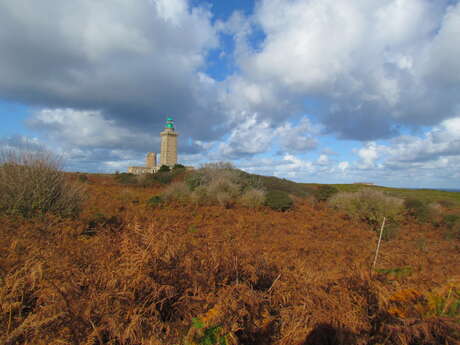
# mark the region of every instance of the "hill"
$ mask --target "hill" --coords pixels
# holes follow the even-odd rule
[[[372,266],[379,233],[374,225],[355,218],[314,198],[321,185],[299,184],[288,180],[237,173],[249,187],[288,192],[294,200],[293,207],[282,213],[262,204],[250,208],[240,203],[191,202],[186,199],[165,199],[165,193],[172,184],[188,182],[189,174],[179,171],[169,175],[142,177],[88,174],[68,174],[67,179],[85,188],[87,197],[77,217],[65,218],[47,213],[31,218],[3,214],[0,219],[0,326],[4,333],[0,335],[1,344],[239,344],[456,344],[460,339],[460,268],[456,259],[460,253],[460,240],[446,235],[450,229],[443,217],[458,214],[458,199],[455,193],[405,190],[371,187],[397,196],[421,198],[424,203],[439,202],[438,213],[422,221],[405,212],[394,236],[383,241],[375,270]],[[334,185],[339,191],[357,191],[358,185]]]

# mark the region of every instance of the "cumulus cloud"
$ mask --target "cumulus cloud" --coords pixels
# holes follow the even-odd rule
[[[453,163],[460,155],[460,117],[444,120],[440,125],[425,133],[424,137],[402,136],[395,139],[384,151],[388,157],[389,164],[397,165],[403,165],[412,163],[417,164],[431,164],[434,162],[442,162],[447,163],[452,160]]]
[[[230,134],[227,142],[220,144],[219,151],[223,156],[232,157],[248,154],[254,154],[266,151],[271,143],[272,139],[273,130],[272,130],[268,121],[259,121],[256,115],[252,115],[235,127]]]
[[[319,128],[312,126],[308,118],[304,117],[297,126],[292,125],[291,123],[287,122],[279,127],[275,130],[275,136],[279,138],[283,150],[289,152],[301,151],[305,152],[316,148],[318,143],[314,136],[320,134]]]
[[[357,155],[359,156],[360,160],[360,162],[359,167],[364,168],[364,169],[374,167],[376,161],[379,157],[379,147],[373,142],[369,142],[371,143],[366,143],[366,145],[357,151]]]
[[[348,163],[350,162],[344,161],[343,161],[338,164],[338,168],[342,171],[344,171],[348,169],[350,164]]]
[[[184,135],[203,140],[218,135],[212,129],[214,125],[221,123],[222,115],[214,102],[214,88],[200,71],[204,66],[208,51],[218,45],[217,33],[211,22],[211,13],[204,8],[192,7],[184,0],[90,1],[67,2],[47,0],[36,2],[19,0],[0,2],[0,45],[2,49],[2,58],[0,62],[0,94],[3,99],[49,108],[71,108],[81,111],[91,110],[99,111],[103,117],[133,131],[158,131],[167,115],[173,114],[181,123],[188,123],[182,129]],[[205,120],[210,126],[205,129],[201,125]]]
[[[28,121],[28,125],[33,128],[43,130],[54,142],[81,148],[120,149],[127,148],[148,151],[150,148],[159,146],[159,137],[139,130],[134,130],[116,125],[115,121],[105,118],[100,111],[79,111],[71,109],[61,109],[44,109],[34,113]]]
[[[401,125],[411,126],[432,125],[453,116],[459,104],[457,95],[459,86],[458,73],[450,73],[460,68],[458,48],[452,48],[452,43],[458,41],[458,35],[460,4],[451,5],[446,1],[410,0],[404,1],[394,0],[382,2],[373,0],[339,2],[331,0],[312,1],[294,0],[289,2],[277,0],[265,0],[260,2],[252,19],[264,31],[265,37],[260,49],[242,53],[238,59],[242,72],[240,78],[229,81],[234,83],[236,89],[241,90],[246,86],[258,92],[244,92],[238,97],[246,101],[246,105],[258,109],[261,115],[282,121],[281,108],[283,103],[288,103],[290,112],[305,107],[305,102],[314,99],[315,106],[310,107],[326,126],[327,130],[348,139],[369,140],[397,136]],[[264,108],[263,104],[275,104],[281,107]]]
[[[219,145],[218,152],[224,157],[236,158],[242,155],[251,155],[265,152],[275,147],[281,152],[306,152],[315,149],[317,145],[317,140],[312,136],[316,133],[319,133],[319,129],[311,124],[307,118],[302,118],[298,125],[294,125],[289,122],[285,122],[275,127],[272,122],[262,118],[255,114],[251,116],[247,115],[235,127],[231,132],[227,140]]]

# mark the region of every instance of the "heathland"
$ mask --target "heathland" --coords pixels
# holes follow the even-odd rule
[[[164,168],[154,175],[62,173],[50,156],[16,156],[12,154],[0,162],[0,344],[111,344],[115,345],[180,344],[287,344],[291,345],[350,344],[396,344],[400,345],[459,344],[460,337],[460,193],[383,188],[379,186],[298,184],[288,180],[246,174],[227,164],[211,164],[192,172],[178,166],[171,170]],[[385,224],[377,259],[376,250],[384,217]]]

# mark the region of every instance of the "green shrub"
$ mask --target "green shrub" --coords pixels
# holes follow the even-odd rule
[[[169,166],[165,165],[161,165],[161,166],[158,171],[159,172],[170,172],[171,170]]]
[[[121,217],[115,215],[111,216],[107,216],[102,213],[95,213],[93,217],[89,219],[88,224],[86,228],[82,233],[82,235],[91,236],[95,235],[97,229],[102,227],[114,230],[119,230],[123,223]]]
[[[184,165],[180,164],[175,164],[172,169],[173,170],[185,170],[186,168]]]
[[[64,217],[73,217],[79,214],[85,195],[83,185],[79,183],[71,183],[60,169],[59,161],[49,153],[43,152],[31,153],[21,152],[5,151],[0,153],[0,213],[13,214],[29,217],[39,214],[52,213]]]
[[[460,216],[455,214],[444,215],[442,222],[449,228],[452,228],[456,222],[460,221]]]
[[[228,337],[226,333],[224,333],[223,329],[220,325],[206,326],[202,320],[198,318],[192,318],[192,325],[191,329],[185,339],[184,345],[228,345],[229,343]]]
[[[390,219],[388,222],[385,222],[385,226],[382,234],[382,238],[384,241],[388,241],[397,238],[399,233],[399,224],[395,221]]]
[[[78,181],[82,183],[87,183],[89,180],[87,176],[88,175],[84,175],[80,174],[78,176]]]
[[[157,195],[152,197],[147,201],[147,203],[148,205],[154,207],[161,205],[164,201],[161,196]]]
[[[332,186],[328,185],[320,185],[317,190],[315,190],[313,194],[315,198],[318,202],[322,202],[326,201],[335,194],[339,193],[338,192],[338,189]]]
[[[420,222],[426,222],[431,218],[432,214],[432,212],[428,206],[420,200],[411,198],[412,199],[406,199],[404,202],[404,206],[406,209],[407,214],[415,219]]]
[[[115,174],[115,177],[114,177],[117,182],[124,185],[132,185],[137,184],[138,181],[136,175],[129,173],[118,173],[120,174]]]
[[[406,267],[400,267],[385,269],[375,269],[375,271],[390,278],[395,279],[402,279],[407,277],[411,275],[413,272],[412,268],[408,266],[404,266]]]
[[[276,190],[272,190],[267,192],[265,200],[265,205],[275,210],[281,211],[285,211],[293,207],[293,201],[291,198],[288,193],[281,191]]]
[[[289,194],[304,198],[307,197],[313,193],[313,191],[311,187],[298,183],[285,179],[278,178],[273,176],[266,176],[254,175],[243,172],[241,172],[243,181],[249,181],[249,187],[266,190],[266,191],[275,190],[283,191]]]
[[[135,176],[135,184],[138,186],[146,188],[146,187],[150,187],[158,183],[154,178],[153,174],[147,173],[148,174],[144,174]]]
[[[460,240],[460,222],[457,221],[445,234],[446,239],[455,239]]]
[[[240,184],[242,185],[242,189],[244,190],[255,189],[261,190],[265,190],[263,179],[259,176],[257,175],[249,174],[243,171],[241,171],[240,170],[238,179]]]
[[[161,171],[161,168],[160,171],[154,174],[153,174],[152,178],[156,181],[162,184],[169,184],[171,183],[173,179],[173,175],[168,171],[169,172]]]
[[[451,214],[449,215],[444,216],[443,220],[443,224],[445,225],[447,229],[445,233],[445,238],[450,240],[451,239],[459,239],[460,241],[460,216],[458,215]]]
[[[240,201],[242,205],[251,208],[257,208],[263,205],[265,201],[266,195],[265,196],[266,192],[260,189],[250,188],[252,189],[248,189],[240,196]]]
[[[388,223],[397,223],[401,217],[401,213],[403,206],[403,200],[398,198],[386,195],[381,191],[370,189],[362,189],[355,193],[349,192],[341,192],[335,195],[329,200],[329,204],[334,207],[347,213],[351,218],[363,221],[371,225],[376,228],[382,223],[384,217],[386,217]]]
[[[205,177],[203,173],[199,171],[195,171],[197,172],[193,172],[186,176],[185,181],[185,182],[193,192],[196,188],[205,184]]]

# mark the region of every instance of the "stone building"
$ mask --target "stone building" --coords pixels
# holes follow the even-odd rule
[[[164,165],[172,167],[177,163],[177,140],[178,134],[175,130],[173,118],[168,117],[166,125],[164,131],[160,133],[161,139],[160,165]]]
[[[146,166],[141,167],[139,166],[133,166],[128,168],[128,173],[139,175],[149,173],[156,173],[163,164],[172,168],[177,162],[177,139],[179,134],[175,131],[174,120],[170,117],[168,117],[166,122],[165,129],[160,133],[161,139],[160,163],[161,164],[157,165],[157,155],[155,152],[151,152],[147,153],[146,160]]]

